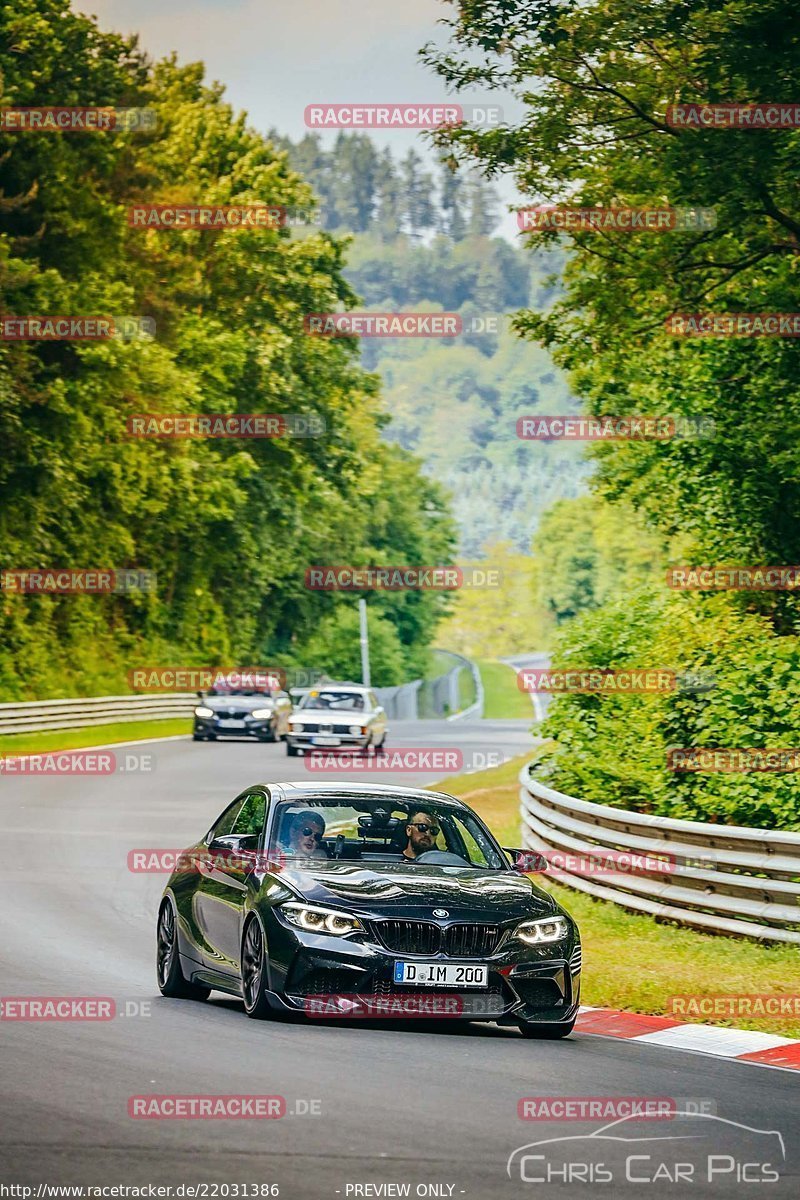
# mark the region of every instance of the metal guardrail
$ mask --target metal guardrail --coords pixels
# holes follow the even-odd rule
[[[772,942],[800,944],[800,834],[704,823],[649,815],[578,800],[557,791],[530,777],[527,764],[519,775],[523,846],[546,854],[557,866],[554,879],[593,897],[608,900],[629,909],[715,933],[744,936]],[[608,850],[636,856],[665,859],[662,869],[634,869],[628,870],[597,869],[597,861]]]
[[[193,692],[164,695],[128,695],[107,697],[77,698],[0,704],[0,735],[57,730],[84,726],[122,723],[136,721],[191,717],[198,702],[197,694]],[[393,688],[375,689],[391,719],[417,719],[417,694],[424,683],[421,679]],[[473,672],[480,702],[455,716],[481,715],[482,707],[482,692],[479,675],[473,665],[464,659],[462,664],[449,673],[453,678],[450,692],[457,698],[457,675],[467,667]]]
[[[134,721],[190,717],[197,702],[196,693],[179,693],[168,695],[127,695],[123,696],[67,699],[0,704],[0,734],[35,732]]]

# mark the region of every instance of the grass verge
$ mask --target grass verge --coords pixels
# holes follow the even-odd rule
[[[583,949],[582,1001],[590,1005],[673,1017],[668,1000],[673,995],[709,996],[800,995],[800,958],[794,946],[771,946],[743,939],[710,935],[663,923],[645,915],[631,913],[612,903],[600,901],[550,882],[545,875],[536,879],[574,916],[581,929]],[[467,776],[455,776],[439,781],[441,789],[463,799],[481,815],[504,846],[520,845],[520,825],[517,775],[529,756],[523,755],[493,769]],[[800,1037],[800,1018],[749,1019],[744,1016],[733,1018],[702,1018],[702,1023],[758,1030],[786,1037]]]
[[[125,722],[35,733],[24,733],[0,736],[0,753],[20,755],[53,751],[76,749],[91,746],[180,735],[190,735],[192,730],[192,718],[178,718],[174,719]]]
[[[494,719],[525,718],[533,721],[534,714],[530,696],[520,691],[517,685],[515,670],[507,664],[498,661],[478,660],[477,663],[484,689],[484,718]]]

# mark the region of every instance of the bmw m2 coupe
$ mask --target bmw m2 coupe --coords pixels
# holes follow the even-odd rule
[[[462,801],[441,793],[382,785],[254,784],[228,806],[200,841],[185,851],[162,896],[157,923],[157,972],[164,996],[205,999],[213,988],[242,998],[247,1016],[260,1019],[280,1010],[315,1016],[445,1016],[515,1025],[528,1037],[559,1038],[571,1033],[579,1005],[581,946],[577,927],[569,914],[527,876],[545,870],[546,860],[532,851],[503,849],[477,815]]]

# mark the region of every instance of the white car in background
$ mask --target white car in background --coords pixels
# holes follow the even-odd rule
[[[290,718],[286,742],[288,756],[295,756],[302,750],[338,748],[382,751],[387,735],[387,721],[386,714],[373,690],[362,685],[331,683],[314,687],[305,693]]]

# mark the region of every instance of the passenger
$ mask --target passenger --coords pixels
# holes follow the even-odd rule
[[[440,831],[440,826],[432,814],[421,808],[410,815],[406,828],[408,841],[402,855],[407,859],[413,860],[428,851],[436,849],[436,839]]]

